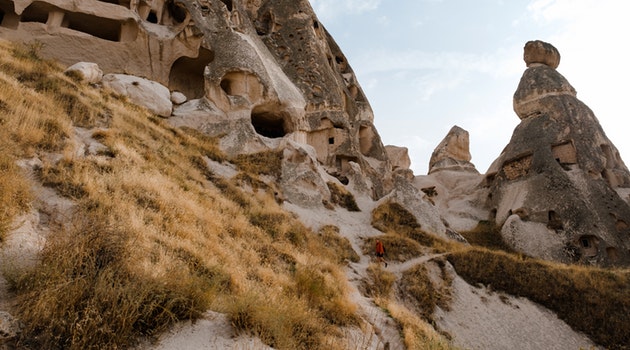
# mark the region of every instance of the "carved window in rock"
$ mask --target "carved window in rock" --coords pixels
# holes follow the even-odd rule
[[[146,21],[151,23],[168,26],[181,24],[186,20],[188,13],[183,5],[182,6],[171,0],[161,2],[157,1],[153,2],[141,1],[138,5],[136,10],[139,16]]]
[[[170,90],[180,91],[190,99],[197,99],[203,97],[205,93],[205,86],[204,71],[206,66],[214,60],[214,53],[207,49],[200,47],[197,58],[181,57],[175,61],[171,67],[169,78],[169,86]]]
[[[263,91],[263,87],[256,75],[247,72],[239,71],[227,73],[221,80],[220,85],[221,89],[229,96],[239,96],[247,98],[251,102],[256,102],[262,97]]]
[[[33,22],[46,23],[50,26],[59,26],[91,35],[105,40],[117,42],[120,41],[131,41],[135,40],[138,29],[136,23],[132,21],[123,22],[111,19],[78,12],[69,12],[43,2],[34,2],[24,10],[20,20],[22,22]]]
[[[55,8],[48,4],[41,2],[34,2],[25,9],[22,13],[20,18],[20,22],[27,22],[46,23],[48,19],[49,13]]]
[[[598,247],[599,241],[596,236],[590,235],[584,235],[579,238],[579,245],[582,251],[582,255],[585,257],[595,257],[598,253]]]
[[[357,163],[358,161],[358,157],[344,156],[337,155],[335,159],[335,164],[338,170],[342,172],[346,172],[351,170],[350,162],[354,162]]]
[[[288,116],[283,112],[276,112],[270,109],[258,107],[252,111],[251,118],[251,122],[256,132],[260,135],[270,138],[280,138],[285,136],[288,132],[288,122],[287,120]]]
[[[561,165],[570,165],[577,164],[577,156],[576,152],[575,147],[571,141],[566,141],[551,146],[552,155],[557,162]]]
[[[502,168],[503,172],[508,180],[514,180],[526,176],[529,172],[532,162],[532,154],[527,155],[523,156],[505,162]]]
[[[560,217],[555,211],[551,210],[548,213],[548,220],[547,227],[556,231],[556,232],[560,231],[564,229],[563,224],[563,223]]]
[[[14,6],[13,2],[6,0],[0,0],[0,26],[6,28],[17,29],[20,20],[19,16],[15,12]]]

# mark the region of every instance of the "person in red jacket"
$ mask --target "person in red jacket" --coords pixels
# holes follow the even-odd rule
[[[388,264],[387,263],[384,259],[385,251],[383,244],[379,239],[377,239],[375,249],[377,258],[379,263],[384,263],[384,264],[386,268]]]

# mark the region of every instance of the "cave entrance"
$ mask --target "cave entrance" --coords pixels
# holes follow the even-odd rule
[[[214,53],[206,48],[200,47],[197,58],[181,57],[173,63],[169,76],[169,88],[172,90],[180,91],[190,99],[197,99],[204,96],[204,69],[214,58]]]
[[[277,113],[266,110],[253,109],[251,116],[251,123],[258,134],[270,138],[279,138],[284,137],[287,133],[286,122],[283,113]]]

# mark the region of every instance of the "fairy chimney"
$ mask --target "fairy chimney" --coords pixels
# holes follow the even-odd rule
[[[552,45],[541,41],[530,41],[525,46],[524,58],[527,66],[514,95],[514,109],[521,121],[514,131],[511,140],[486,174],[486,185],[490,188],[487,203],[507,243],[515,249],[532,256],[566,262],[586,262],[605,266],[630,264],[630,205],[620,194],[627,193],[630,186],[630,175],[615,146],[607,137],[593,112],[576,97],[576,91],[556,69],[561,55]]]

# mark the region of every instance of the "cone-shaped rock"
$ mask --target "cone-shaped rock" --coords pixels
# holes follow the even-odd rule
[[[477,171],[473,164],[470,162],[471,156],[469,149],[469,133],[465,130],[457,126],[453,126],[445,137],[434,150],[431,157],[429,165],[429,174],[441,170],[463,170],[477,172]]]
[[[514,131],[511,140],[497,160],[491,166],[486,176],[489,189],[488,203],[505,240],[514,248],[529,255],[566,262],[587,262],[603,265],[630,265],[630,206],[621,196],[627,196],[630,185],[630,175],[617,150],[605,134],[592,111],[576,97],[575,90],[555,68],[559,62],[559,53],[552,45],[538,41],[526,43],[524,57],[528,67],[522,77],[514,96],[514,109],[521,121]]]

